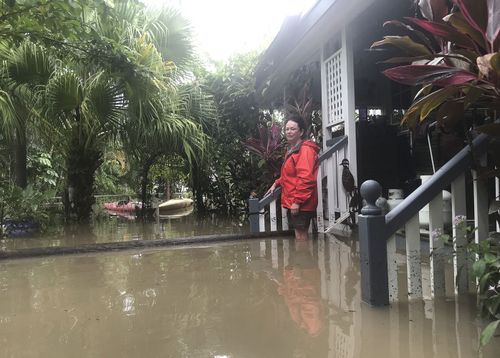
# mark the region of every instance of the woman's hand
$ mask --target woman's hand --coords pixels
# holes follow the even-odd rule
[[[296,203],[293,203],[290,208],[291,214],[293,215],[297,215],[299,213],[300,205]]]
[[[265,194],[264,196],[266,196],[272,194],[276,188],[276,184],[274,182],[273,184],[268,190]]]

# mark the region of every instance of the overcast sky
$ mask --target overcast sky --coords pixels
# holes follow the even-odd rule
[[[206,54],[216,60],[224,60],[236,53],[264,49],[272,40],[278,31],[285,17],[290,15],[299,14],[314,4],[316,0],[143,0],[149,7],[160,7],[165,4],[171,4],[180,9],[185,16],[190,20],[195,30],[196,39],[201,53]]]

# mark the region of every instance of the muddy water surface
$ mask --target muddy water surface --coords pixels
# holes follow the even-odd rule
[[[292,240],[256,240],[222,244],[150,251],[140,251],[0,261],[0,357],[210,357],[225,358],[267,357],[271,358],[310,357],[318,358],[327,357],[450,357],[499,357],[500,337],[495,337],[481,356],[477,351],[479,329],[474,299],[456,300],[452,297],[439,301],[421,301],[410,304],[402,303],[385,308],[374,309],[360,303],[358,252],[355,243],[347,243],[331,238],[305,243],[296,243]]]
[[[88,244],[131,241],[136,240],[153,240],[159,238],[163,239],[218,234],[236,234],[249,232],[248,222],[235,218],[228,218],[227,215],[213,214],[200,215],[195,213],[189,215],[175,218],[161,217],[158,223],[152,222],[143,223],[139,220],[131,219],[121,216],[111,216],[95,222],[90,226],[79,226],[75,225],[54,227],[44,234],[29,236],[4,238],[0,238],[0,250],[7,250],[46,247],[71,247]]]

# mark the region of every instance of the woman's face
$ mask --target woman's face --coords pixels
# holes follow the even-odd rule
[[[294,120],[290,120],[286,122],[285,129],[285,136],[288,143],[292,145],[297,144],[301,139],[302,133],[303,135],[303,130],[299,128],[299,124],[293,121]]]

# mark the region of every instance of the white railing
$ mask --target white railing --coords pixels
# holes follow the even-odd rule
[[[383,305],[398,299],[399,295],[398,269],[396,249],[397,235],[404,233],[408,296],[411,300],[421,298],[423,294],[422,281],[430,282],[430,292],[432,297],[443,296],[445,292],[444,266],[447,257],[452,258],[454,275],[453,282],[455,293],[469,291],[468,262],[466,250],[467,240],[467,226],[463,221],[467,216],[466,197],[466,180],[465,172],[472,168],[473,160],[470,147],[466,147],[391,211],[385,215],[381,211],[375,204],[381,193],[381,186],[376,181],[366,181],[361,187],[361,194],[367,203],[359,217],[359,233],[361,257],[362,297],[364,301],[373,305]],[[474,202],[473,201],[475,237],[476,243],[488,237],[488,196],[486,184],[483,180],[477,180],[477,173],[472,169]],[[451,185],[452,209],[452,217],[455,218],[452,228],[453,248],[446,248],[441,237],[443,230],[443,206],[442,191]],[[421,238],[419,216],[419,211],[429,203],[429,253],[421,253]],[[485,152],[489,138],[485,135],[480,135],[474,141],[472,147],[476,158],[480,158]],[[422,269],[422,255],[429,256],[429,277],[424,277]]]

